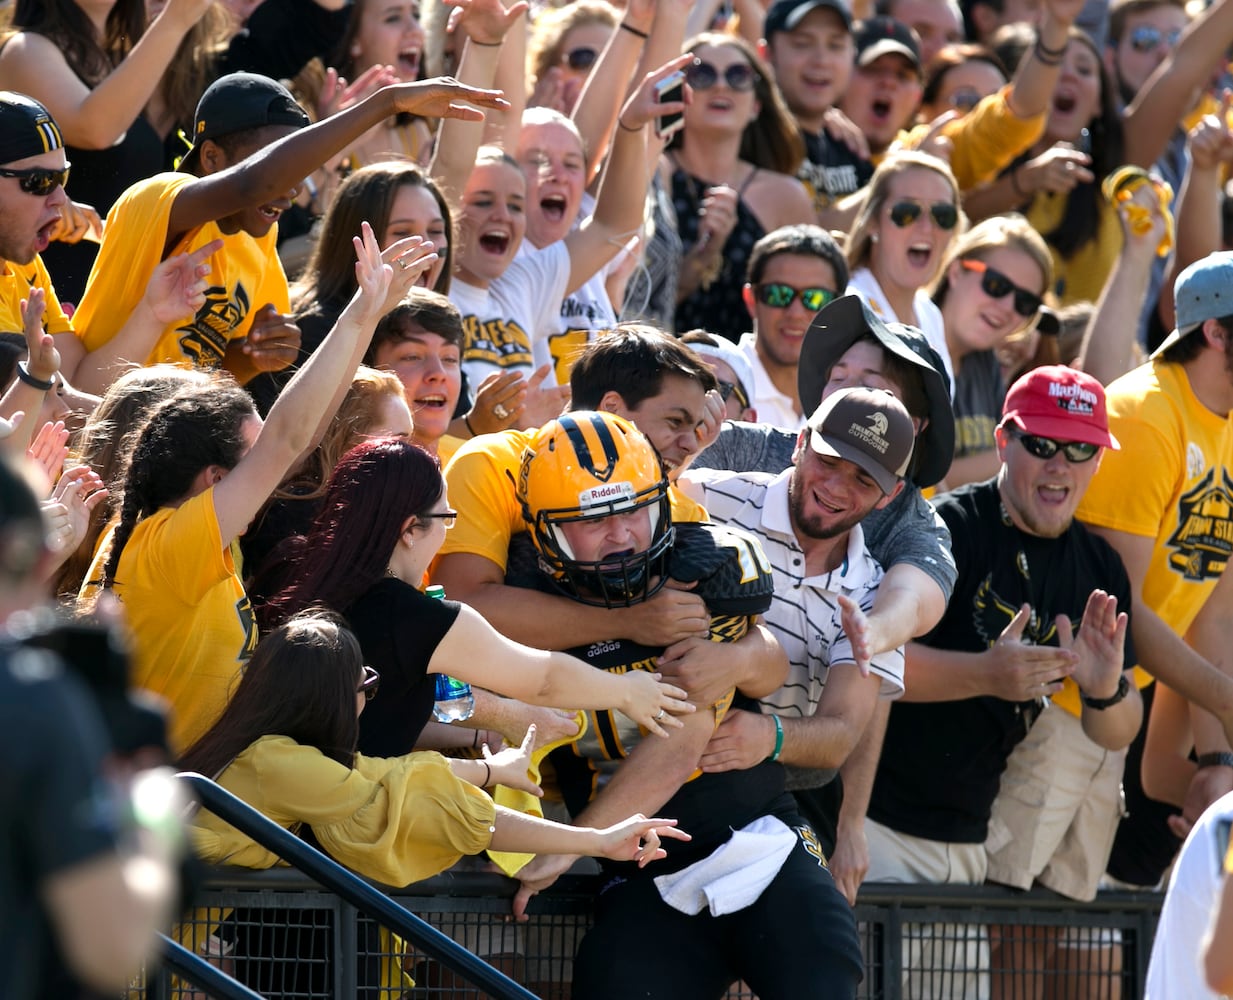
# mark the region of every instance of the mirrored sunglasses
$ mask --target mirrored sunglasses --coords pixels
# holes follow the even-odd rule
[[[981,275],[981,290],[991,298],[1000,299],[1013,292],[1014,297],[1013,306],[1016,313],[1025,318],[1033,318],[1044,304],[1041,297],[1015,284],[1007,276],[979,260],[971,259],[960,260],[960,265],[964,269]]]
[[[705,90],[714,87],[719,80],[720,72],[713,64],[700,60],[696,60],[685,68],[686,82],[695,90]],[[752,90],[759,77],[753,67],[742,61],[730,65],[724,70],[722,76],[727,86],[734,91],[745,92]]]
[[[21,190],[29,194],[44,197],[50,194],[58,187],[67,186],[71,165],[66,163],[65,167],[61,170],[37,167],[21,169],[0,168],[0,177],[14,178],[18,179]]]
[[[891,205],[889,215],[891,220],[898,228],[906,228],[917,222],[926,207],[917,202],[909,201],[902,201]],[[945,230],[954,229],[958,220],[958,209],[954,204],[947,202],[936,202],[928,206],[929,213],[937,226]]]
[[[598,59],[599,53],[595,48],[581,46],[565,53],[562,60],[573,71],[585,71],[590,69]]]
[[[1147,25],[1142,25],[1132,30],[1129,37],[1131,47],[1138,53],[1147,53],[1153,51],[1163,43],[1167,44],[1171,49],[1177,45],[1181,33],[1180,29],[1174,29],[1166,33],[1153,26]]]
[[[960,88],[949,96],[948,102],[954,109],[966,113],[971,111],[982,99],[982,95],[973,88]]]
[[[373,668],[364,664],[362,679],[357,689],[357,693],[365,695],[366,701],[371,701],[377,693],[380,682],[380,674]]]
[[[1049,460],[1061,450],[1067,462],[1074,464],[1084,463],[1092,459],[1100,451],[1100,445],[1084,442],[1061,442],[1048,438],[1015,431],[1011,434],[1024,448],[1028,453],[1043,460]]]
[[[765,283],[758,286],[759,299],[765,305],[775,308],[787,309],[798,296],[805,309],[816,312],[837,297],[837,292],[829,289],[818,287],[799,289],[783,283]]]

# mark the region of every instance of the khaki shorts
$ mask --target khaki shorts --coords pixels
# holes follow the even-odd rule
[[[991,815],[986,844],[989,880],[1025,890],[1036,882],[1068,898],[1086,901],[1093,899],[1105,869],[1122,812],[1121,784],[1126,751],[1107,751],[1085,736],[1079,719],[1052,704],[1039,716],[1026,737],[1011,753]]]

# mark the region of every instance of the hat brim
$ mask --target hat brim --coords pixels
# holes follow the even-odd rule
[[[858,295],[851,294],[835,299],[816,314],[803,339],[798,365],[798,396],[804,413],[812,414],[821,402],[829,371],[848,349],[867,333],[871,333],[884,349],[919,369],[925,389],[928,406],[928,424],[919,436],[924,453],[910,477],[921,488],[932,486],[945,476],[953,459],[955,447],[955,424],[949,389],[943,375],[913,350],[875,315]]]
[[[867,453],[846,443],[836,443],[826,438],[818,429],[810,428],[810,447],[818,454],[839,458],[852,462],[873,478],[884,496],[892,492],[900,480]]]
[[[200,143],[194,143],[181,158],[176,166],[176,171],[181,172],[195,174],[199,174],[200,162]]]
[[[1154,361],[1158,359],[1164,352],[1201,327],[1201,322],[1189,326],[1184,329],[1174,329],[1149,356],[1149,360]]]
[[[1112,433],[1108,431],[1103,432],[1094,427],[1078,424],[1072,419],[1034,415],[1026,420],[1018,413],[1007,414],[1005,419],[1022,432],[1030,435],[1048,438],[1059,441],[1088,443],[1115,450],[1120,450],[1120,444]]]
[[[856,65],[863,67],[867,66],[881,56],[889,54],[898,54],[907,59],[919,72],[921,67],[919,56],[903,43],[891,38],[884,38],[877,41],[859,53],[856,58]]]

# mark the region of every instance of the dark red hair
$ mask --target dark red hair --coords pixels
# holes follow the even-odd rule
[[[264,621],[276,625],[315,603],[342,613],[384,575],[407,518],[429,512],[444,493],[444,482],[437,459],[418,446],[396,437],[366,441],[347,452],[336,466],[328,484],[321,509],[308,536],[300,540],[299,551],[287,584],[265,604]]]

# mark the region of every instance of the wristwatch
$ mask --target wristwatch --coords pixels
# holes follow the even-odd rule
[[[1113,695],[1107,698],[1095,698],[1081,693],[1081,698],[1084,705],[1097,710],[1103,710],[1111,707],[1121,702],[1128,695],[1131,685],[1123,673],[1119,678],[1117,689]]]

